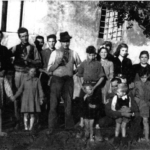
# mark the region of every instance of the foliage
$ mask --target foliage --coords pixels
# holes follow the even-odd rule
[[[125,21],[128,21],[129,25],[127,28],[132,28],[133,26],[133,21],[136,21],[143,30],[143,32],[146,36],[150,38],[150,2],[148,1],[113,1],[115,2],[107,1],[100,1],[99,3],[99,7],[103,7],[109,9],[107,10],[112,10],[118,12],[118,17],[117,22],[118,26],[122,25]]]

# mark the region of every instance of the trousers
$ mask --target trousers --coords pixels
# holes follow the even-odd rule
[[[70,129],[73,128],[74,124],[74,122],[72,114],[72,108],[73,90],[74,85],[73,78],[74,77],[67,76],[61,77],[53,76],[51,80],[50,87],[50,108],[48,120],[48,125],[50,130],[53,130],[57,125],[58,118],[58,114],[57,110],[59,105],[59,102],[61,98],[62,97],[64,101],[65,117],[65,127],[66,129]]]

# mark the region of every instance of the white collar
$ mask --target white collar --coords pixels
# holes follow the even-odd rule
[[[124,58],[123,57],[119,55],[119,57],[118,57],[121,62],[122,62]]]
[[[148,65],[146,64],[141,64],[142,67],[146,67]]]
[[[127,95],[125,95],[121,98],[124,100],[127,99]]]

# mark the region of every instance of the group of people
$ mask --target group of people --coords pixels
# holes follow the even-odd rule
[[[78,79],[78,82],[81,88],[80,96],[81,100],[80,111],[81,109],[79,126],[84,129],[84,140],[89,139],[92,143],[94,140],[94,125],[98,130],[101,126],[101,120],[106,123],[116,121],[115,136],[114,142],[118,143],[119,136],[121,129],[122,137],[122,141],[127,137],[126,130],[128,123],[132,123],[136,118],[140,118],[136,122],[140,125],[142,118],[143,122],[144,137],[142,140],[149,142],[149,126],[148,122],[150,102],[150,84],[149,80],[150,70],[150,65],[148,64],[149,56],[148,51],[141,51],[139,58],[141,63],[133,65],[131,60],[127,58],[128,54],[128,45],[124,43],[119,44],[114,54],[112,54],[112,43],[108,41],[104,42],[98,49],[91,45],[86,48],[87,59],[81,62],[79,55],[74,51],[70,49],[70,45],[71,37],[68,32],[61,32],[59,40],[61,44],[60,48],[56,50],[55,45],[57,41],[56,35],[52,34],[47,37],[48,48],[43,50],[44,40],[43,36],[37,36],[35,39],[35,45],[30,44],[28,30],[22,27],[18,29],[18,36],[20,39],[21,43],[13,47],[9,50],[4,46],[0,45],[0,111],[2,107],[4,98],[4,92],[14,103],[14,110],[16,119],[19,121],[21,116],[19,112],[23,113],[24,126],[25,130],[32,130],[35,119],[35,114],[41,112],[41,105],[46,97],[49,102],[47,106],[48,110],[48,135],[52,134],[55,130],[58,124],[58,107],[61,100],[64,100],[65,114],[65,129],[68,130],[73,129],[74,125],[74,120],[72,114],[72,104],[74,88],[74,83],[73,76],[76,75]],[[14,78],[13,79],[15,84],[11,85],[7,78],[7,73],[11,70],[13,72]],[[2,130],[1,110],[0,113],[0,135],[6,135]],[[3,37],[3,33],[0,31],[0,43]],[[130,136],[134,136],[131,133]]]

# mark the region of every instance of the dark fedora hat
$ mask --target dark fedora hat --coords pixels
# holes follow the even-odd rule
[[[70,41],[71,37],[72,38],[68,33],[67,31],[65,32],[61,32],[60,35],[60,40],[58,41],[62,42],[66,42]]]

